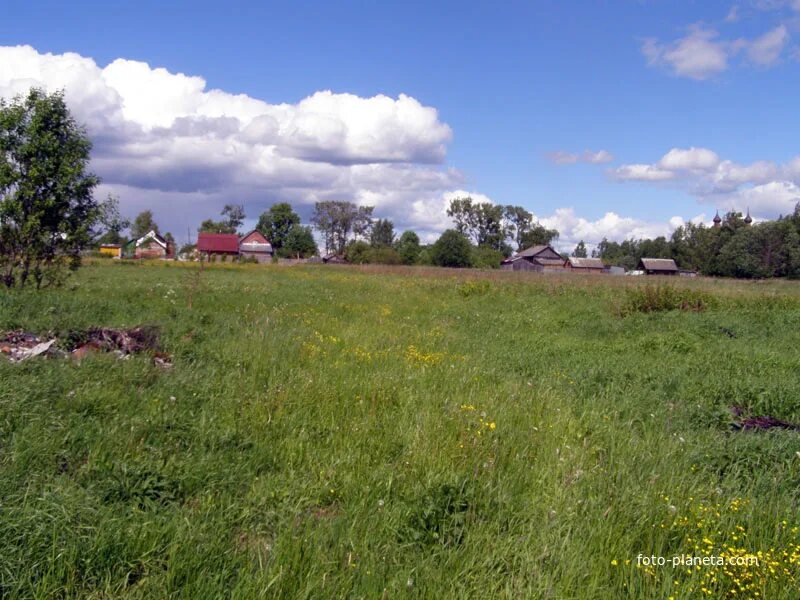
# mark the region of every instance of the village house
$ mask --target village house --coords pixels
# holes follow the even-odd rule
[[[591,258],[569,257],[567,263],[567,268],[572,271],[579,273],[602,273],[606,272],[605,266],[600,258]]]
[[[642,258],[638,264],[637,269],[648,275],[666,275],[673,276],[679,274],[679,270],[673,259],[653,258]]]
[[[508,258],[501,263],[501,270],[545,272],[562,271],[566,270],[566,265],[567,261],[549,245],[537,245],[528,248]]]
[[[142,236],[129,242],[121,249],[123,257],[128,258],[144,259],[165,258],[174,258],[175,254],[174,244],[168,241],[153,230]]]
[[[253,230],[242,237],[239,243],[239,252],[242,257],[246,259],[254,258],[258,263],[270,262],[273,255],[273,247],[263,234],[256,230]]]
[[[238,257],[240,251],[239,244],[239,237],[235,234],[223,234],[202,232],[198,234],[197,243],[197,250],[200,255],[209,258],[212,256],[225,256]]]

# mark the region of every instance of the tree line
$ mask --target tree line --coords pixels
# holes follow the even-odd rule
[[[88,171],[92,144],[84,128],[75,121],[67,108],[62,92],[48,93],[36,88],[9,101],[0,98],[0,280],[6,287],[59,285],[69,271],[79,266],[82,252],[101,243],[121,243],[138,238],[151,230],[161,234],[151,210],[143,211],[131,221],[120,216],[118,199],[112,196],[99,201],[93,193],[101,179]],[[288,202],[278,202],[259,216],[256,227],[271,242],[278,256],[305,258],[319,253],[312,226],[323,243],[326,254],[335,254],[352,263],[373,263],[491,268],[499,266],[504,257],[530,246],[551,243],[559,238],[559,231],[542,226],[523,206],[503,206],[462,197],[451,200],[447,213],[454,225],[430,245],[422,244],[416,232],[406,230],[398,237],[390,220],[373,216],[374,208],[345,201],[326,200],[315,204],[308,227]],[[673,258],[680,267],[707,275],[749,278],[778,277],[800,277],[800,203],[792,214],[754,224],[737,212],[730,212],[712,227],[690,223],[677,228],[671,236],[615,242],[603,239],[591,253],[607,264],[634,268],[642,257]],[[238,233],[246,218],[243,205],[225,204],[219,220],[207,219],[200,224],[200,232]],[[581,240],[572,252],[572,256],[588,256],[586,244]],[[171,232],[164,233],[165,240],[175,243]],[[193,249],[189,244],[180,250],[187,252]]]
[[[628,240],[619,243],[603,239],[592,254],[602,259],[604,263],[623,266],[629,269],[634,268],[642,257],[659,258],[672,258],[680,268],[693,270],[705,275],[744,278],[800,277],[800,203],[790,215],[780,216],[775,220],[752,223],[739,212],[733,211],[727,213],[716,226],[689,223],[677,228],[668,240],[664,235],[653,239]]]

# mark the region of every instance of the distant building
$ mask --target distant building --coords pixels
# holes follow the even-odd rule
[[[346,260],[341,256],[334,253],[330,253],[322,257],[322,262],[326,264],[346,264]]]
[[[648,275],[679,275],[679,270],[673,259],[653,258],[642,258],[638,264],[637,269],[643,271]]]
[[[605,266],[600,258],[591,258],[569,257],[567,263],[567,268],[574,272],[585,273],[602,273],[606,272]]]
[[[270,262],[273,255],[273,249],[270,243],[263,234],[256,230],[253,230],[242,237],[239,243],[239,253],[244,259],[255,258],[259,263]]]
[[[103,244],[99,246],[99,251],[101,255],[110,256],[114,258],[120,258],[122,254],[122,244]]]
[[[528,248],[520,252],[505,260],[501,264],[501,269],[505,270],[542,272],[561,271],[566,270],[566,261],[561,255],[548,245],[537,245]]]
[[[214,256],[238,256],[240,251],[239,246],[239,237],[235,234],[222,234],[202,232],[198,234],[197,243],[197,252],[207,257]]]
[[[121,250],[123,257],[128,258],[144,259],[167,258],[174,258],[175,254],[175,246],[153,230],[152,230],[137,239],[129,241]]]

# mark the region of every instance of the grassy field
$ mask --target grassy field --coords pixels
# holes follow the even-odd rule
[[[195,265],[128,265],[106,262],[85,267],[59,291],[0,292],[0,331],[19,329],[61,336],[96,326],[158,325],[175,366],[159,369],[147,355],[121,360],[110,354],[93,354],[83,359],[39,358],[16,364],[0,359],[0,597],[179,598],[797,598],[800,573],[800,433],[733,431],[729,407],[800,422],[800,285],[787,282],[674,281],[707,310],[640,311],[644,278],[545,276],[396,268],[214,266],[199,274]],[[757,555],[760,565],[693,568],[636,564],[640,555]]]

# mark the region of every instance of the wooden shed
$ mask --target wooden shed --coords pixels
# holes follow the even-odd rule
[[[648,275],[662,275],[675,276],[679,274],[679,270],[673,259],[655,258],[642,258],[638,264],[637,269],[643,271]]]
[[[322,257],[323,264],[346,264],[346,260],[341,256],[334,253],[330,253]]]
[[[580,273],[602,273],[606,272],[605,266],[600,258],[569,257],[567,264],[567,268],[572,271]]]
[[[536,245],[522,251],[505,260],[501,264],[501,269],[505,270],[542,272],[561,271],[566,270],[566,261],[561,255],[548,245]]]

